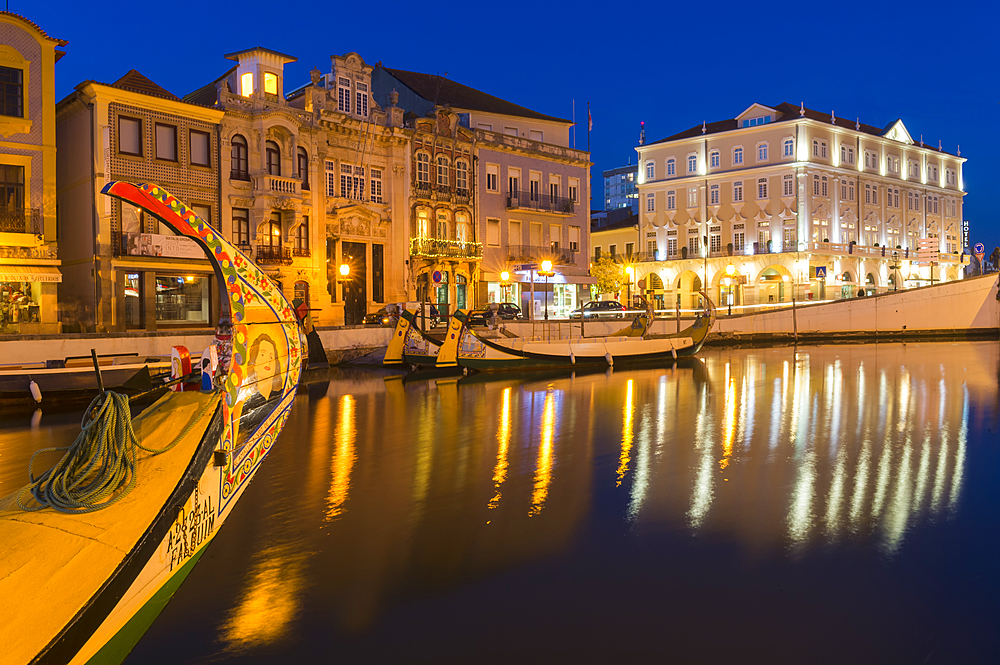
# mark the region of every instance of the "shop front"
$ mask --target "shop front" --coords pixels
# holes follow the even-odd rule
[[[200,265],[183,270],[178,266],[158,266],[154,269],[150,266],[116,266],[117,296],[114,302],[116,327],[120,330],[147,330],[151,331],[175,328],[212,328],[218,320],[219,306],[217,288],[214,283],[214,275]]]
[[[0,334],[52,334],[60,332],[60,325],[57,319],[56,294],[57,284],[62,281],[62,276],[57,267],[50,266],[0,265]]]

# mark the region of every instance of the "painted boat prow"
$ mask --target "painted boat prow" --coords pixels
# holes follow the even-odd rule
[[[287,300],[262,271],[212,227],[160,186],[112,182],[102,192],[143,210],[203,248],[213,266],[219,287],[221,310],[216,338],[219,360],[213,393],[170,392],[132,421],[140,439],[158,448],[177,435],[177,445],[161,455],[140,457],[135,489],[117,503],[85,517],[46,510],[26,513],[7,505],[0,509],[0,598],[19,598],[18,609],[0,622],[0,644],[4,644],[4,663],[119,663],[130,651],[217,532],[267,454],[288,417],[301,370],[304,335]]]

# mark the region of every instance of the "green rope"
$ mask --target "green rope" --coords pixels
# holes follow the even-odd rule
[[[29,463],[29,485],[18,494],[18,506],[24,511],[37,511],[49,506],[62,513],[89,513],[108,507],[127,495],[135,486],[138,449],[157,455],[170,450],[190,432],[214,401],[210,399],[201,411],[175,439],[162,448],[150,448],[140,443],[133,430],[128,396],[108,391],[96,397],[85,412],[82,422],[82,430],[71,446],[40,449],[33,454]],[[50,469],[35,478],[33,468],[35,457],[41,453],[65,451],[63,457]],[[22,500],[24,493],[29,491],[38,506],[27,506]]]

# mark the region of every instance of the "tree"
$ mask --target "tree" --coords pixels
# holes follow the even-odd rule
[[[592,263],[590,272],[592,277],[596,278],[596,282],[593,287],[597,294],[608,293],[615,293],[621,291],[625,281],[622,266],[609,256],[602,256]]]

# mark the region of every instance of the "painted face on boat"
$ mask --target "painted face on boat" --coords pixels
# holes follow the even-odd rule
[[[273,344],[268,340],[262,342],[259,347],[254,367],[254,369],[257,379],[257,388],[264,398],[269,399],[272,387],[272,380],[276,373],[276,350]]]

